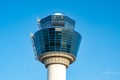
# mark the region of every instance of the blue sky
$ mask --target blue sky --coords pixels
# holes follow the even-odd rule
[[[119,0],[18,0],[20,1],[14,0],[0,0],[0,36],[1,34],[0,41],[0,80],[46,80],[47,74],[47,70],[42,63],[39,62],[35,60],[33,51],[31,41],[29,36],[30,32],[34,32],[38,30],[38,28],[36,22],[36,18],[38,17],[42,18],[56,12],[60,12],[76,20],[76,25],[75,30],[81,34],[83,38],[79,49],[77,58],[75,62],[67,69],[67,80],[120,80],[120,9]]]

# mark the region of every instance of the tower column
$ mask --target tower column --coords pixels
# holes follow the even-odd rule
[[[33,50],[34,48],[35,55],[39,61],[40,61],[44,64],[48,71],[48,80],[66,80],[66,68],[68,68],[70,64],[71,64],[75,61],[77,54],[78,48],[79,50],[79,46],[81,39],[82,39],[80,34],[74,30],[75,25],[75,21],[68,17],[60,13],[56,13],[52,15],[50,15],[40,20],[38,18],[38,25],[39,23],[40,30],[31,35],[33,46]]]
[[[61,64],[50,64],[52,65],[48,65],[48,80],[66,80],[66,66]]]

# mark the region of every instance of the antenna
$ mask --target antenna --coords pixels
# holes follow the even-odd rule
[[[35,57],[35,60],[38,60],[37,52],[35,46],[34,39],[33,41],[34,35],[33,33],[30,33],[30,37],[32,42],[33,49]]]
[[[30,38],[33,38],[34,37],[34,33],[30,32]]]
[[[40,22],[41,20],[38,16],[36,20],[37,22],[38,27],[40,30],[41,23]]]

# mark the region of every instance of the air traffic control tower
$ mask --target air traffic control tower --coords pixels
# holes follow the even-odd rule
[[[44,18],[39,21],[39,25],[40,29],[35,33],[32,35],[31,36],[33,44],[33,48],[35,52],[37,59],[45,65],[48,71],[48,75],[47,79],[50,80],[66,80],[66,67],[67,69],[69,65],[75,61],[77,54],[78,48],[79,50],[79,46],[81,39],[81,35],[77,32],[74,30],[75,22],[75,21],[70,18],[69,17],[64,15],[60,13],[54,13],[56,14],[50,15]]]

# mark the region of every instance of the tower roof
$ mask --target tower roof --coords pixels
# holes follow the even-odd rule
[[[52,15],[64,15],[61,13],[55,13]]]

